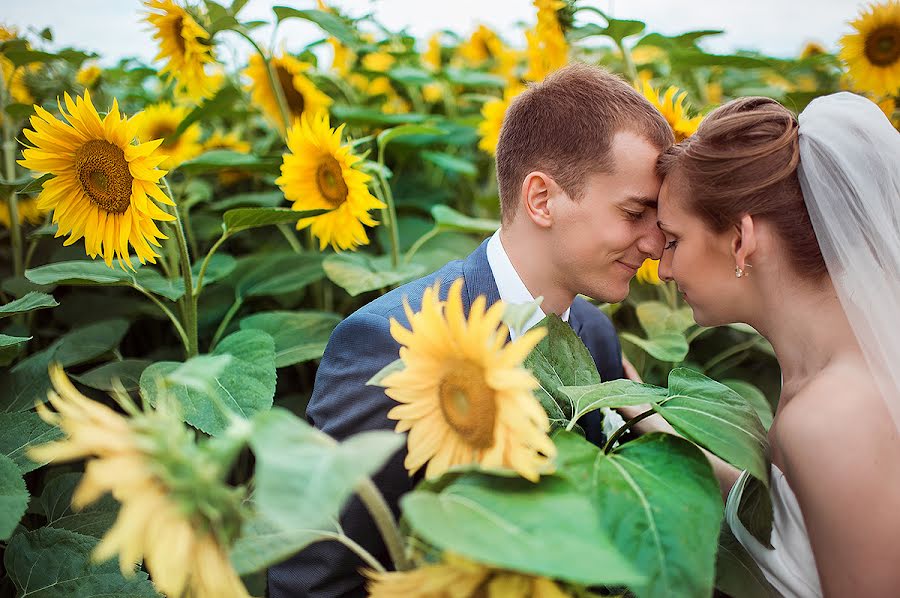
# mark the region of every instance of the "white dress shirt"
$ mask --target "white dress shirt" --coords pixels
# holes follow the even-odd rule
[[[500,237],[500,229],[489,239],[486,250],[488,262],[496,282],[501,300],[510,305],[514,305],[534,302],[535,299],[524,283],[510,260],[508,255],[502,244]],[[522,332],[526,331],[542,320],[546,315],[542,309],[538,308],[524,326]],[[560,318],[564,321],[568,321],[571,308],[567,308]],[[510,340],[515,340],[519,331],[510,330]]]

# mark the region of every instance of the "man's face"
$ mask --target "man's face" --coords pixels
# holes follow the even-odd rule
[[[624,130],[615,135],[610,149],[614,167],[611,173],[595,173],[586,178],[583,196],[575,201],[561,190],[555,200],[552,254],[559,278],[558,283],[575,294],[584,294],[600,301],[619,302],[627,296],[631,279],[646,258],[660,258],[664,244],[664,234],[658,229],[656,204],[661,184],[654,169],[660,151],[641,136]]]

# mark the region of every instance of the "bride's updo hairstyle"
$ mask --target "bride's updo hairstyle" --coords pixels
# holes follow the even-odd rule
[[[771,98],[749,97],[730,101],[706,116],[696,133],[665,151],[658,160],[657,171],[661,177],[675,177],[668,184],[681,185],[679,195],[686,198],[687,208],[702,218],[713,232],[720,233],[737,224],[746,214],[769,222],[780,237],[798,274],[816,280],[826,273],[826,267],[803,198],[796,169],[800,159],[797,121],[790,111]]]

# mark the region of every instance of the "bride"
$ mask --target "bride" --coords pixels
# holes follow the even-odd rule
[[[728,103],[708,115],[696,134],[661,155],[658,168],[664,180],[659,197],[659,225],[668,240],[658,271],[664,280],[674,280],[693,310],[696,322],[708,326],[737,322],[749,323],[772,343],[784,377],[781,393],[769,435],[774,523],[770,550],[750,535],[735,515],[746,478],[720,462],[712,463],[727,500],[726,518],[734,533],[758,564],[772,585],[785,596],[895,596],[900,588],[900,257],[900,136],[875,104],[848,92],[815,99],[797,118],[777,102],[764,98],[742,98]],[[656,416],[643,422],[643,431],[670,428]]]

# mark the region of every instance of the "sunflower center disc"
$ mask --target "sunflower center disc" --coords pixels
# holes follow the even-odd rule
[[[889,66],[900,60],[900,27],[893,25],[887,25],[878,28],[871,32],[866,38],[864,51],[869,61],[874,65],[881,67]]]
[[[183,55],[186,51],[186,46],[182,31],[183,27],[183,16],[177,16],[172,23],[172,36],[179,51]]]
[[[496,416],[496,393],[485,382],[483,369],[469,362],[461,362],[452,370],[447,373],[439,385],[439,402],[446,421],[451,428],[471,447],[481,449],[490,448],[494,443],[494,431]]]
[[[318,189],[326,201],[336,208],[343,204],[348,195],[348,188],[344,180],[340,164],[332,157],[328,157],[319,165],[316,171],[316,180]]]
[[[170,136],[175,132],[175,128],[166,124],[160,124],[150,131],[148,138],[153,140],[158,139],[163,139],[162,147],[171,147],[174,143],[170,140]]]
[[[298,116],[303,113],[305,106],[305,101],[302,93],[295,88],[293,81],[293,75],[285,67],[279,66],[276,69],[278,80],[284,92],[286,102],[291,115]]]
[[[123,214],[130,205],[133,178],[122,149],[105,140],[94,139],[81,146],[75,154],[75,171],[82,188],[92,202],[109,213]]]

